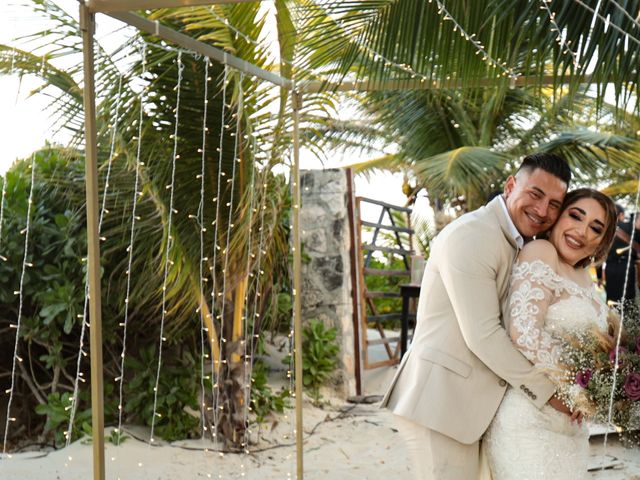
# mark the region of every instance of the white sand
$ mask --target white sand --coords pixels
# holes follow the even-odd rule
[[[295,448],[285,436],[291,436],[293,411],[286,420],[282,416],[273,430],[262,434],[270,438],[269,442],[264,440],[251,447],[255,452],[248,455],[226,454],[222,458],[216,453],[204,451],[205,445],[198,441],[179,442],[151,448],[144,442],[130,438],[118,447],[106,443],[106,478],[146,480],[207,478],[236,479],[284,479],[296,477],[296,461]],[[312,479],[338,478],[343,479],[383,478],[390,474],[394,479],[408,476],[407,461],[398,443],[398,434],[391,429],[392,416],[374,406],[345,404],[323,410],[307,405],[305,409],[305,445],[304,464],[305,478]],[[32,452],[13,455],[11,459],[0,460],[0,480],[43,480],[47,479],[84,480],[92,478],[92,445],[77,441],[68,448],[48,453]],[[205,446],[211,449],[212,443],[207,441]],[[264,430],[272,428],[269,423]],[[134,435],[143,433],[137,430]]]
[[[130,438],[117,447],[106,442],[106,478],[110,480],[126,480],[242,479],[287,480],[296,478],[296,452],[293,444],[293,423],[296,412],[288,410],[286,417],[282,415],[263,426],[259,441],[250,447],[249,455],[226,454],[222,457],[211,451],[212,442],[186,441],[151,447],[143,440],[149,439],[149,432],[144,429],[129,427]],[[409,461],[399,434],[395,431],[392,414],[373,405],[354,405],[333,398],[330,405],[321,410],[306,402],[304,409],[304,479],[321,480],[379,479],[383,480],[412,479]],[[10,459],[0,460],[0,480],[92,480],[92,446],[78,440],[68,448],[51,452],[33,452],[17,454]],[[616,438],[610,436],[605,457],[603,450],[602,435],[591,438],[591,466],[606,465],[608,469],[588,474],[586,478],[601,480],[640,480],[640,449],[629,450],[621,447]],[[384,392],[395,371],[395,366],[363,371],[363,393],[367,395],[379,395]],[[380,360],[386,357],[380,347],[375,353]],[[272,362],[274,370],[282,366],[277,359]],[[253,432],[253,439],[257,439],[259,433]]]
[[[304,470],[306,479],[411,479],[410,466],[398,434],[393,428],[392,414],[373,405],[334,404],[323,410],[307,404],[305,408],[305,439]],[[266,433],[271,427],[269,423],[262,434],[268,438],[251,447],[254,452],[248,455],[226,454],[222,457],[215,453],[203,451],[205,447],[211,448],[210,441],[203,445],[200,441],[178,442],[150,448],[145,442],[130,438],[119,447],[106,443],[106,479],[161,480],[202,479],[296,479],[296,462],[294,446],[281,446],[291,441],[283,437],[291,434],[293,410],[287,419],[280,417],[273,430]],[[92,478],[92,445],[77,441],[68,448],[47,453],[35,452],[16,454],[10,459],[0,460],[0,480],[88,480]],[[610,437],[606,464],[615,468],[589,474],[588,478],[603,480],[640,480],[640,451],[623,449],[614,438]],[[602,437],[594,437],[592,441],[592,466],[602,461]],[[144,437],[146,432],[132,429],[134,435]]]

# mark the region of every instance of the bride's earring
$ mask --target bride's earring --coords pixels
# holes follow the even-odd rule
[[[593,255],[589,257],[590,263],[593,264],[595,263],[595,256]]]

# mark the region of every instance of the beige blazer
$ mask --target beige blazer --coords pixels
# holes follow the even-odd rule
[[[501,401],[508,383],[525,394],[540,409],[554,393],[554,385],[514,347],[503,326],[503,316],[508,298],[509,283],[512,266],[518,252],[515,241],[510,234],[506,213],[498,197],[484,207],[462,216],[443,229],[432,244],[431,254],[425,269],[417,311],[417,323],[411,346],[403,358],[395,377],[382,402],[382,406],[405,418],[448,436],[463,444],[471,444],[478,440],[488,427]]]

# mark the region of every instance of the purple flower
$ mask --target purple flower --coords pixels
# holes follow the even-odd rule
[[[625,381],[624,386],[624,390],[628,398],[634,401],[640,400],[640,373],[633,372],[628,375]]]
[[[622,361],[621,359],[622,355],[627,352],[627,348],[621,346],[619,347],[618,348],[618,366],[622,365]],[[616,349],[615,348],[610,351],[609,356],[611,363],[615,362],[616,353]]]
[[[588,385],[592,375],[592,373],[590,369],[586,369],[577,373],[575,379],[577,384],[581,386],[583,388],[587,388]]]

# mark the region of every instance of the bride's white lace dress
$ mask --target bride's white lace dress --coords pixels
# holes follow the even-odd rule
[[[547,405],[539,409],[519,390],[509,387],[495,417],[483,439],[483,451],[493,480],[533,480],[538,479],[581,480],[587,477],[588,443],[588,431],[584,421],[581,426],[571,422],[570,418]],[[565,330],[577,331],[590,328],[595,324],[606,330],[607,309],[593,287],[583,288],[566,278],[560,276],[548,265],[540,260],[516,263],[513,272],[507,324],[512,337],[523,354],[537,366],[551,372],[557,364],[558,348],[553,332]]]

